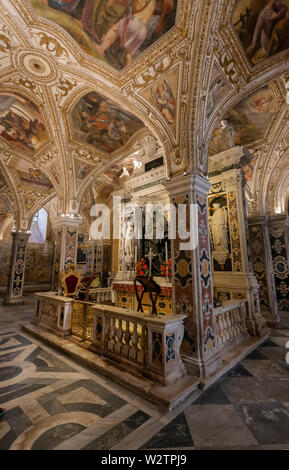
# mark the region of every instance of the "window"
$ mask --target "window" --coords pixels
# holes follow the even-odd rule
[[[28,241],[34,243],[45,243],[46,239],[47,223],[48,218],[48,214],[46,210],[42,208],[33,218],[30,231],[31,231],[31,233]]]

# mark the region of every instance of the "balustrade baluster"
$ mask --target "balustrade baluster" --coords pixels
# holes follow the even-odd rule
[[[217,345],[220,347],[223,342],[222,333],[222,329],[221,314],[218,314],[217,317]]]
[[[228,311],[226,312],[226,316],[227,330],[229,335],[229,339],[234,337],[232,326],[230,315],[230,312]]]
[[[115,351],[119,353],[121,353],[122,345],[123,330],[122,329],[122,320],[118,320],[118,326],[116,335],[117,341],[115,345]]]
[[[232,337],[234,338],[235,337],[238,335],[237,320],[236,322],[235,310],[233,310],[229,312],[231,324]]]
[[[240,322],[239,313],[239,308],[238,308],[234,310],[234,314],[236,327],[237,333],[236,335],[239,336],[241,334],[242,330]]]
[[[225,313],[223,311],[221,314],[221,318],[223,327],[222,332],[223,339],[223,343],[224,343],[229,339],[229,335],[227,329],[227,325],[225,317]]]
[[[126,328],[124,336],[124,340],[125,344],[122,347],[122,354],[126,357],[128,357],[130,348],[130,341],[131,337],[130,328],[130,323],[127,319],[125,323],[126,324]]]
[[[110,322],[111,322],[110,329],[110,338],[108,342],[108,348],[113,351],[115,346],[115,342],[116,324],[115,326],[116,319],[113,317],[111,317]]]
[[[137,323],[135,320],[133,323],[133,332],[131,337],[131,341],[132,347],[129,352],[129,355],[130,359],[136,360],[137,358],[137,348],[138,338],[137,327]]]

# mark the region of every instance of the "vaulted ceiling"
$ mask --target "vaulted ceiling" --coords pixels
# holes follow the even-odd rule
[[[79,213],[80,201],[97,180],[99,195],[106,194],[110,183],[118,186],[121,163],[142,147],[143,136],[153,134],[163,152],[168,176],[196,168],[206,173],[208,155],[236,145],[247,146],[256,158],[247,172],[252,214],[287,210],[288,127],[287,78],[289,51],[285,32],[289,15],[289,0],[248,0],[80,0],[1,0],[0,5],[0,144],[1,192],[9,191],[17,227],[28,228],[35,212],[56,197],[59,213]],[[269,28],[258,30],[258,19],[264,8],[274,13]]]

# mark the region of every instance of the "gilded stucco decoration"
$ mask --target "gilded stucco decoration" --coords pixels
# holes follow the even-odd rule
[[[10,184],[18,189],[18,217],[27,220],[27,207],[32,211],[45,199],[57,194],[59,212],[78,211],[79,207],[71,202],[84,194],[88,186],[103,174],[110,183],[117,184],[120,172],[121,162],[129,158],[143,132],[152,133],[163,153],[167,176],[181,174],[197,169],[206,174],[210,142],[222,124],[225,128],[224,134],[235,145],[240,142],[250,147],[251,152],[259,151],[258,158],[244,170],[250,196],[250,205],[258,211],[266,211],[266,193],[272,173],[278,161],[278,145],[284,144],[286,96],[286,73],[289,51],[280,44],[272,55],[267,49],[261,59],[263,44],[256,42],[254,54],[250,55],[245,44],[246,31],[254,35],[256,20],[266,6],[264,1],[236,0],[205,1],[165,0],[101,0],[90,2],[60,2],[52,0],[8,0],[0,7],[0,96],[20,97],[38,108],[37,122],[43,124],[42,134],[31,126],[31,138],[27,145],[14,133],[14,143],[2,137],[1,163],[6,166],[21,156],[22,149],[27,155],[26,161],[32,163],[32,153],[36,172],[32,178],[39,172],[48,178],[52,187],[44,199],[40,193],[43,189],[28,194],[16,170],[7,169]],[[99,138],[96,118],[94,138],[81,127],[86,121],[72,115],[78,103],[85,104],[85,96],[102,97],[110,110],[108,127]],[[265,118],[266,130],[264,137],[259,131],[258,142],[244,139],[240,127],[245,127],[247,132],[256,109],[268,108]],[[250,111],[242,109],[244,119],[233,136],[225,117],[252,98]],[[134,21],[126,21],[131,7],[134,14],[142,3],[146,10],[148,21],[142,31],[135,31]],[[274,187],[274,198],[280,199],[281,189],[286,187],[285,176]],[[271,4],[272,9],[282,15],[287,0]],[[118,12],[118,20],[109,24],[107,10]],[[97,116],[98,109],[94,114],[87,113],[86,123],[90,125]],[[274,28],[280,30],[282,18],[276,18]],[[265,194],[258,194],[260,184],[266,189]],[[129,37],[134,45],[133,50],[128,47]],[[126,27],[124,38],[119,34]],[[145,39],[140,44],[141,36],[146,33]],[[127,115],[134,116],[128,124]],[[240,14],[246,16],[240,21]]]

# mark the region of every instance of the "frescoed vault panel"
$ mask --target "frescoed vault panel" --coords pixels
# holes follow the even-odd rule
[[[25,160],[19,158],[14,166],[17,172],[22,183],[34,187],[39,187],[43,189],[50,190],[53,186],[48,177],[42,172],[31,164]]]
[[[60,25],[71,35],[85,52],[99,59],[120,70],[130,62],[173,27],[176,16],[177,0],[60,0],[30,0],[35,13]]]
[[[207,120],[209,119],[221,101],[229,92],[230,88],[220,71],[216,64],[214,64],[210,83],[208,97],[206,107],[206,116]]]
[[[268,86],[264,86],[241,101],[225,115],[220,126],[216,129],[210,144],[210,153],[213,154],[221,152],[233,146],[241,146],[252,145],[264,138],[266,132],[273,117],[275,104],[272,92]]]
[[[289,0],[237,0],[233,13],[232,22],[235,29],[246,52],[246,54],[252,64],[256,64],[273,55],[289,48],[289,38],[288,34],[289,20]]]
[[[14,145],[20,149],[30,154],[39,149],[48,139],[48,134],[38,109],[35,105],[22,96],[15,94],[0,94],[0,136],[12,145]]]
[[[81,160],[75,158],[75,176],[78,183],[81,183],[95,168],[95,166],[87,163]]]
[[[92,145],[100,150],[107,152],[112,152],[124,146],[135,133],[145,127],[142,121],[131,114],[122,110],[111,101],[95,92],[92,92],[81,98],[72,111],[72,125],[74,132],[74,138],[82,143],[88,144]]]
[[[173,70],[159,79],[155,81],[153,85],[148,87],[142,92],[142,96],[149,102],[156,107],[168,123],[172,125],[175,124],[177,118],[176,114],[177,110],[178,78],[179,76],[179,68]]]

